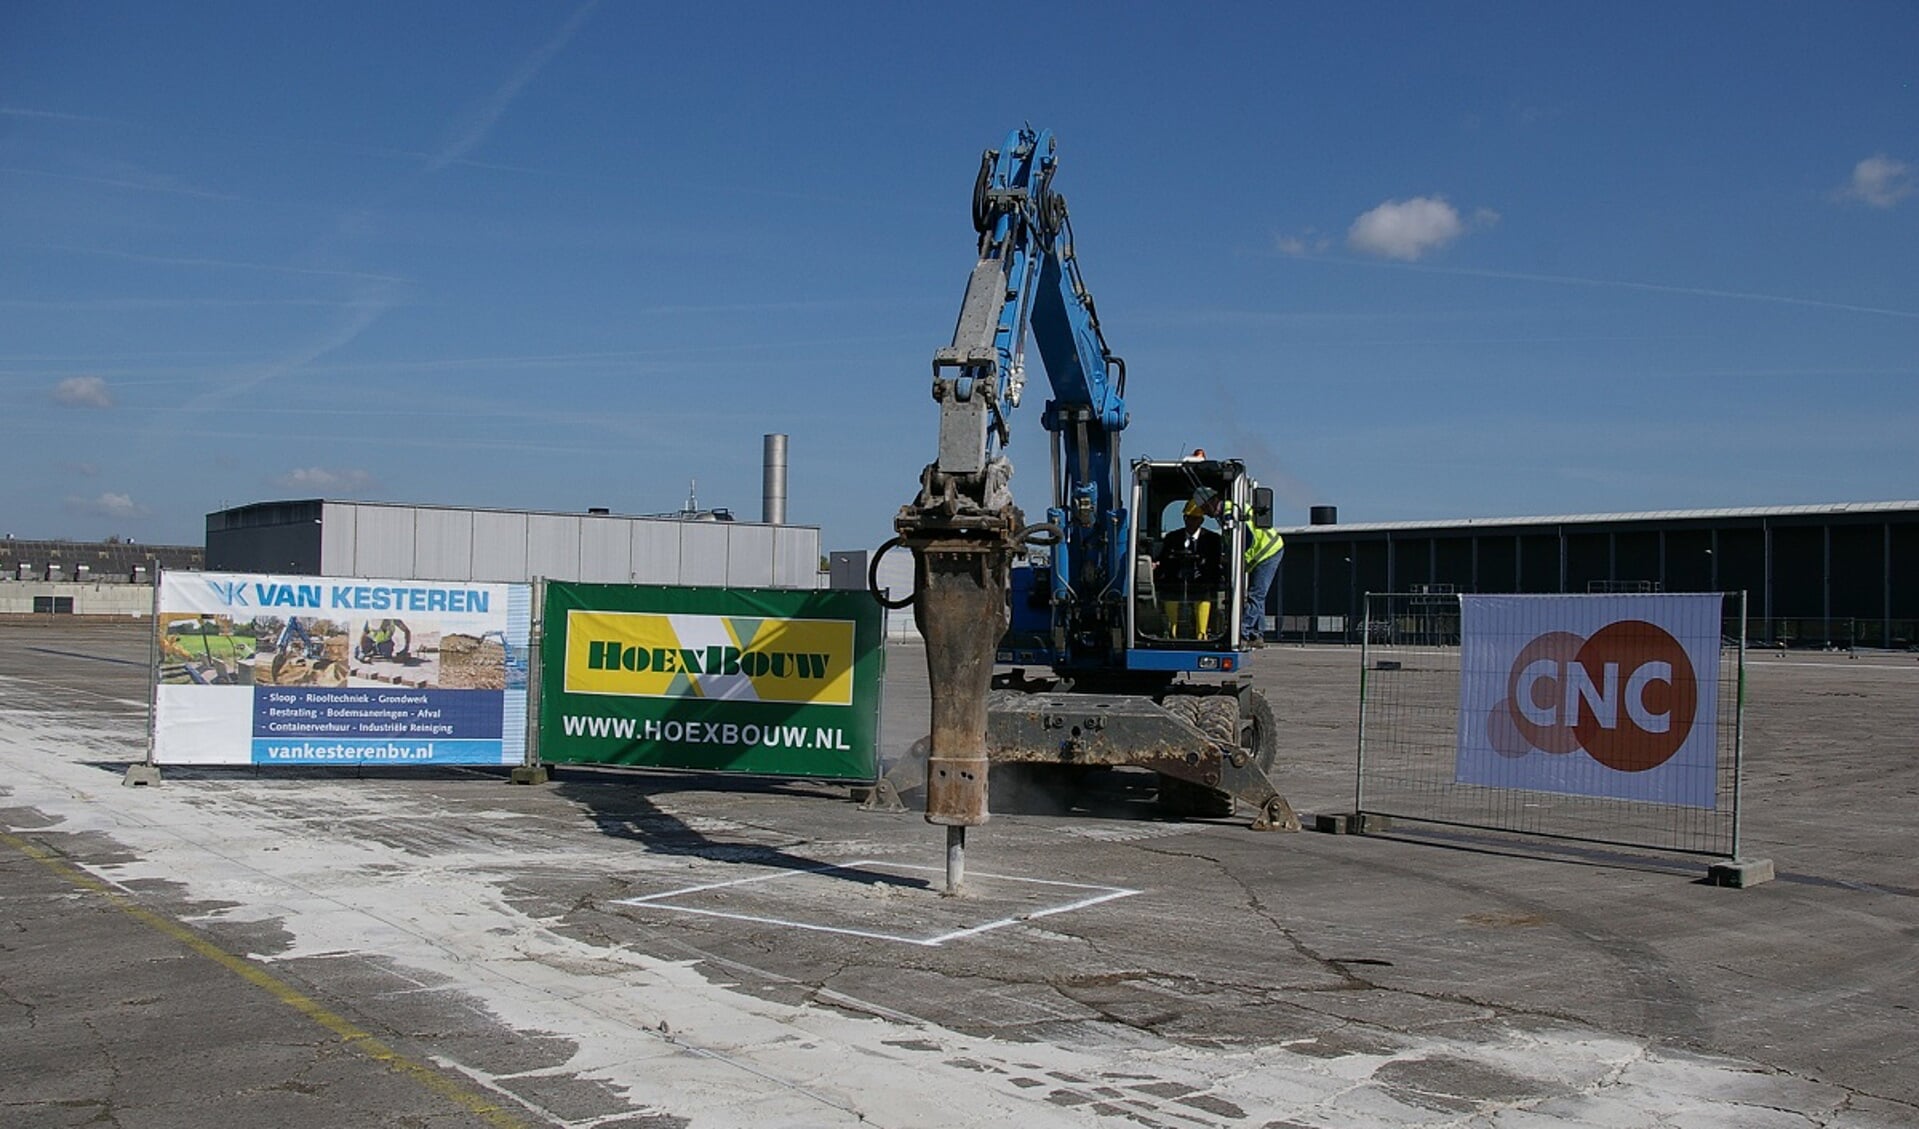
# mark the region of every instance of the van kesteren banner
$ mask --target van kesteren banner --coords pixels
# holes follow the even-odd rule
[[[161,575],[155,628],[158,635],[153,760],[159,764],[488,764],[521,764],[525,758],[527,670],[531,604],[530,585],[214,573],[171,572]]]
[[[546,763],[600,763],[870,781],[877,776],[876,742],[884,660],[883,611],[865,591],[687,588],[549,582],[545,591],[539,754]]]
[[[1461,679],[1456,778],[1461,783],[1709,808],[1716,806],[1717,725],[1722,596],[1715,594],[1611,596],[1461,596]]]

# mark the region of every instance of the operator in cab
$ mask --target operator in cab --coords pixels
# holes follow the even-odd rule
[[[1170,638],[1207,639],[1213,604],[1217,597],[1223,575],[1221,534],[1204,524],[1210,508],[1217,505],[1217,493],[1202,485],[1182,509],[1182,529],[1167,534],[1155,564],[1153,581],[1160,596]]]

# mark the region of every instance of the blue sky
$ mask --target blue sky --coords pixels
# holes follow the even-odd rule
[[[967,204],[980,153],[1025,121],[1055,131],[1084,273],[1112,347],[1129,365],[1127,456],[1238,455],[1280,493],[1283,523],[1325,502],[1351,522],[1919,498],[1919,8],[1909,3],[1238,5],[328,3],[324,5],[13,2],[0,6],[0,529],[18,536],[199,543],[207,511],[253,501],[311,497],[559,510],[670,511],[688,496],[758,519],[762,434],[790,434],[789,520],[821,526],[828,549],[876,546],[937,445],[929,359],[948,340],[975,252]],[[1016,493],[1030,514],[1046,508],[1039,382],[1015,422]]]

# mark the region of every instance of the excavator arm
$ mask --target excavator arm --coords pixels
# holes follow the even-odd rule
[[[1124,362],[1109,350],[1076,256],[1066,199],[1051,187],[1057,164],[1053,136],[1027,127],[1012,133],[1001,148],[984,153],[973,196],[973,222],[979,238],[979,258],[970,277],[951,344],[934,353],[932,394],[942,409],[936,498],[966,493],[990,508],[988,498],[1011,467],[986,477],[1010,437],[1008,418],[1025,391],[1027,339],[1037,348],[1053,394],[1041,418],[1052,439],[1052,503],[1045,522],[1052,553],[1052,599],[1059,609],[1057,649],[1107,641],[1099,629],[1111,615],[1113,580],[1125,566],[1119,434],[1127,424]]]
[[[1013,560],[1028,542],[1052,545],[1056,640],[1084,637],[1110,647],[1109,633],[1090,629],[1081,610],[1119,607],[1114,581],[1126,561],[1117,434],[1125,427],[1124,364],[1108,350],[1075,257],[1065,200],[1050,187],[1057,165],[1053,136],[1026,126],[983,155],[972,203],[980,256],[970,275],[951,343],[934,353],[932,395],[940,409],[938,456],[922,470],[920,495],[896,516],[897,541],[912,550],[915,562],[915,620],[925,638],[933,694],[926,819],[949,826],[949,886],[957,887],[963,828],[987,821],[987,707],[996,644],[1007,627],[1007,588]],[[1029,335],[1038,349],[1053,392],[1042,419],[1053,436],[1053,500],[1046,523],[1028,527],[1010,492],[1009,417],[1023,396]]]

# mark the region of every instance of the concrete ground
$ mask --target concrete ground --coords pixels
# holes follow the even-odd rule
[[[147,640],[140,626],[0,624],[0,1126],[237,1126],[1067,1126],[1882,1127],[1919,1125],[1919,887],[1911,863],[1919,778],[1919,664],[1910,656],[1754,656],[1750,670],[1747,854],[1773,858],[1781,879],[1743,891],[1703,885],[1704,862],[1404,829],[1382,837],[1255,833],[1232,821],[1164,822],[1124,774],[1063,814],[1029,804],[969,833],[967,896],[942,898],[944,833],[915,815],[862,813],[832,786],[562,769],[550,785],[513,786],[502,771],[167,769],[158,787],[123,788],[122,770],[145,749]],[[1350,808],[1358,656],[1342,649],[1268,648],[1253,660],[1285,729],[1281,787],[1306,815]],[[892,648],[883,734],[892,755],[924,732],[928,696],[919,649]]]

